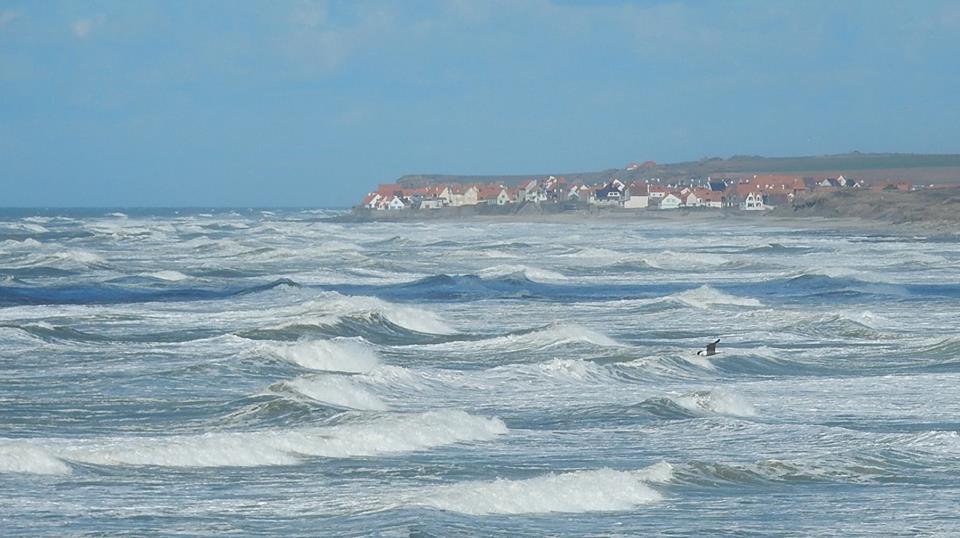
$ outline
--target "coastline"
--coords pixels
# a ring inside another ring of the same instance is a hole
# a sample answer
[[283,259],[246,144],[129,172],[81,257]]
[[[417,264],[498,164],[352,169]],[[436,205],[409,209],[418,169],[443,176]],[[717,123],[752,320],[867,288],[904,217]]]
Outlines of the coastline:
[[602,208],[589,211],[535,211],[487,213],[469,210],[469,206],[439,210],[374,211],[354,209],[351,213],[331,218],[333,222],[356,223],[404,222],[415,223],[453,221],[493,223],[559,223],[572,224],[630,222],[657,223],[715,223],[719,225],[733,225],[792,228],[797,229],[835,229],[874,234],[879,232],[897,235],[950,236],[960,234],[960,219],[933,218],[905,220],[878,214],[872,217],[853,214],[827,214],[802,208],[782,207],[766,211],[746,211],[735,209],[708,209],[704,208],[665,210]]

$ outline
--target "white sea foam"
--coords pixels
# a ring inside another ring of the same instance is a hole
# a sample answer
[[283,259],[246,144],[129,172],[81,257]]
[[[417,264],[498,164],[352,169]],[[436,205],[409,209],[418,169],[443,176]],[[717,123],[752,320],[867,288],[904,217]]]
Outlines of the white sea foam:
[[55,475],[70,474],[71,470],[68,465],[44,448],[24,441],[1,440],[0,445],[0,473],[51,474]]
[[655,469],[631,472],[604,469],[545,475],[525,480],[511,480],[501,479],[490,482],[470,482],[433,488],[411,503],[472,515],[549,513],[554,512],[574,513],[631,510],[640,505],[661,501],[662,496],[649,486],[648,482],[669,480],[672,473],[669,464],[656,464]]
[[469,349],[502,349],[509,350],[532,349],[541,349],[565,344],[581,342],[606,347],[624,347],[621,343],[601,333],[578,324],[562,322],[550,325],[541,329],[519,334],[514,334],[475,341],[461,341],[435,345],[430,347],[465,347]]
[[756,416],[756,411],[752,405],[740,396],[734,393],[722,390],[712,390],[710,391],[696,391],[671,398],[679,405],[696,413],[716,414],[738,416]]
[[19,228],[32,233],[47,233],[50,231],[45,227],[35,223],[20,223],[18,226]]
[[307,340],[289,344],[262,344],[260,348],[269,355],[298,365],[313,370],[359,373],[368,372],[379,365],[380,361],[375,351],[369,347],[355,340],[345,339],[333,340]]
[[68,262],[72,262],[85,265],[92,265],[101,264],[105,261],[103,257],[95,253],[82,250],[69,250],[71,251],[60,252],[55,255],[55,259],[58,260]]
[[157,272],[147,273],[142,273],[142,276],[168,281],[182,281],[190,278],[189,276],[174,270],[162,270]]
[[68,445],[61,448],[59,456],[69,460],[104,465],[149,465],[169,467],[218,467],[288,465],[299,463],[304,456],[335,458],[363,457],[423,450],[463,442],[490,440],[508,431],[500,419],[472,416],[462,411],[444,410],[412,415],[391,416],[365,422],[344,424],[330,427],[248,432],[219,432],[196,435],[112,438]]
[[32,238],[27,238],[21,241],[15,240],[7,240],[0,242],[0,246],[8,248],[19,249],[24,248],[31,249],[41,247],[42,243]]
[[298,319],[297,324],[302,323],[303,316],[315,312],[326,313],[325,317],[315,321],[321,324],[328,325],[335,322],[337,318],[354,315],[363,315],[380,314],[394,324],[416,332],[432,334],[453,334],[457,332],[442,320],[435,313],[414,307],[399,306],[376,298],[363,296],[345,296],[334,292],[330,292],[322,295],[319,299],[308,302],[300,307],[298,312],[293,315]]
[[566,276],[560,273],[556,272],[523,265],[499,265],[478,271],[477,275],[484,279],[493,279],[514,276],[521,276],[530,280],[538,282],[547,282],[568,280]]
[[283,383],[286,387],[295,392],[311,399],[338,407],[360,410],[383,411],[388,409],[387,405],[377,396],[360,386],[348,376],[340,375],[329,375],[320,377],[302,377]]
[[664,300],[681,303],[696,308],[708,308],[715,305],[724,305],[750,307],[762,307],[763,305],[758,299],[739,297],[721,292],[707,285],[704,285],[697,288],[674,294],[667,297]]

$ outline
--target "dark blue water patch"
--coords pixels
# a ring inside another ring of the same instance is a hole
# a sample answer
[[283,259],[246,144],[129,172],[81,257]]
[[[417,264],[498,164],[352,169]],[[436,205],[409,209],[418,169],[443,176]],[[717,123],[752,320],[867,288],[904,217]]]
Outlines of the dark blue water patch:
[[121,304],[151,302],[181,302],[213,300],[262,292],[282,287],[300,287],[299,284],[289,279],[279,279],[266,283],[247,287],[195,288],[172,287],[167,285],[161,285],[153,287],[128,287],[105,283],[59,287],[13,286],[0,286],[0,306],[82,304]]
[[0,276],[10,276],[15,278],[24,280],[28,279],[51,278],[56,278],[72,276],[78,274],[76,271],[50,267],[37,266],[32,267],[0,268]]
[[904,284],[869,282],[847,277],[833,277],[822,275],[806,275],[757,282],[717,285],[718,289],[739,295],[753,296],[762,299],[815,299],[840,303],[853,303],[874,300],[922,300],[931,298],[946,299],[960,299],[960,283],[940,283]]
[[237,336],[253,340],[296,341],[305,338],[313,338],[360,337],[376,345],[430,344],[447,342],[456,339],[457,335],[440,335],[418,332],[394,323],[378,312],[341,317],[322,323],[294,323],[280,327],[247,330],[236,333]]
[[380,285],[324,285],[317,288],[349,295],[369,295],[392,301],[409,302],[463,302],[490,299],[514,299],[561,302],[595,301],[651,298],[698,287],[694,284],[682,283],[608,283],[599,278],[596,283],[564,284],[536,282],[520,274],[491,278],[482,278],[476,275],[449,275],[443,274],[428,277],[408,283]]
[[788,246],[778,243],[771,243],[765,246],[749,248],[739,251],[739,253],[746,253],[770,255],[790,255],[805,254],[814,251],[815,249],[811,247],[795,246]]

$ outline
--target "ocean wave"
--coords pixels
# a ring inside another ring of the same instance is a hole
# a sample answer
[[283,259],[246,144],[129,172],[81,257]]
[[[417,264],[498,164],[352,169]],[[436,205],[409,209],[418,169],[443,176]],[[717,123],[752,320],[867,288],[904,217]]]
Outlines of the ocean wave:
[[165,281],[175,282],[189,279],[189,276],[175,270],[163,270],[149,273],[142,273],[141,276],[155,279]]
[[481,270],[477,272],[477,276],[485,280],[493,280],[514,277],[521,277],[534,282],[551,282],[567,280],[566,276],[560,273],[556,272],[523,265],[499,265]]
[[728,415],[743,417],[756,416],[756,411],[752,405],[736,393],[717,389],[690,392],[673,398],[676,403],[685,408],[696,413]]
[[0,473],[20,473],[27,474],[60,475],[71,474],[71,467],[46,449],[24,441],[0,440]]
[[182,468],[201,467],[243,467],[299,464],[304,457],[347,458],[419,451],[464,442],[488,441],[508,432],[506,427],[500,419],[474,416],[461,411],[443,410],[411,415],[397,415],[356,423],[347,423],[321,428],[282,429],[247,432],[217,432],[195,435],[176,435],[156,437],[128,437],[76,442],[70,442],[63,447],[49,449],[60,458],[83,463],[102,465],[156,466]]
[[594,362],[580,359],[556,358],[548,361],[531,364],[514,364],[495,367],[488,372],[502,376],[508,377],[515,381],[520,377],[543,381],[550,379],[562,381],[588,382],[599,383],[612,379],[610,373],[605,367]]
[[763,307],[764,306],[758,299],[741,297],[725,293],[706,285],[697,288],[677,293],[658,300],[677,303],[696,308],[704,309],[716,306]]
[[414,333],[424,335],[450,335],[457,334],[455,330],[434,313],[420,308],[396,305],[373,297],[344,295],[334,292],[325,292],[317,298],[302,304],[293,309],[277,313],[291,319],[268,329],[279,330],[312,326],[320,328],[329,333],[331,329],[335,332],[339,328],[343,333],[330,336],[366,336],[371,333],[375,339],[379,333],[387,332],[379,336],[393,336]]
[[574,513],[620,511],[629,511],[641,505],[662,501],[662,495],[650,487],[648,483],[661,483],[671,480],[673,468],[665,462],[640,471],[620,471],[606,468],[602,469],[549,474],[524,480],[499,479],[491,482],[470,482],[436,487],[420,494],[420,499],[411,499],[408,503],[471,515],[552,513],[557,512]]
[[741,253],[764,254],[766,255],[773,254],[794,255],[812,252],[815,248],[807,246],[790,246],[774,242],[763,246],[753,247],[742,250]]
[[702,390],[679,395],[648,398],[636,406],[655,416],[674,419],[694,418],[699,416],[722,415],[744,417],[751,417],[756,416],[756,411],[751,404],[735,393],[722,390]]
[[519,351],[535,349],[543,349],[561,345],[576,343],[584,343],[604,347],[625,347],[624,345],[600,332],[575,323],[559,322],[539,328],[517,331],[506,335],[483,339],[455,340],[437,344],[428,344],[423,347],[458,348],[465,348],[469,350],[492,350]]
[[358,373],[365,373],[380,365],[380,360],[375,351],[371,348],[355,340],[345,339],[321,340],[302,341],[291,344],[261,343],[256,346],[257,351],[276,358],[313,370]]
[[344,409],[375,411],[385,411],[389,408],[380,398],[368,390],[362,387],[348,376],[342,375],[327,375],[321,376],[301,377],[282,383],[280,390],[288,391],[325,404]]
[[122,304],[148,302],[173,302],[214,300],[263,292],[286,287],[300,287],[299,284],[289,279],[278,279],[268,283],[238,288],[213,288],[151,287],[132,287],[112,285],[108,283],[97,283],[67,287],[54,287],[32,286],[0,287],[0,304],[20,305],[63,304]]
[[808,337],[843,339],[869,339],[873,340],[885,338],[884,334],[869,325],[838,314],[805,318],[782,327],[781,331]]

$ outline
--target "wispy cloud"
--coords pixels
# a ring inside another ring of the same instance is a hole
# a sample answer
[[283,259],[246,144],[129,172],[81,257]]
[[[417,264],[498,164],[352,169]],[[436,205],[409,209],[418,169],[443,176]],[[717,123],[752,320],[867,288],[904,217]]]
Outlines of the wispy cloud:
[[348,57],[358,49],[379,43],[384,34],[392,30],[396,22],[396,16],[388,4],[376,2],[355,7],[354,17],[347,20],[336,21],[331,18],[327,3],[323,1],[307,1],[299,3],[292,11],[290,17],[291,29],[285,41],[288,50],[306,69],[326,72],[333,71],[345,62]]
[[11,10],[4,10],[0,12],[0,28],[3,28],[18,18],[19,14],[18,12]]
[[100,16],[80,18],[74,21],[71,27],[74,35],[77,39],[85,39],[90,36],[92,32],[104,22],[104,18],[101,14]]

